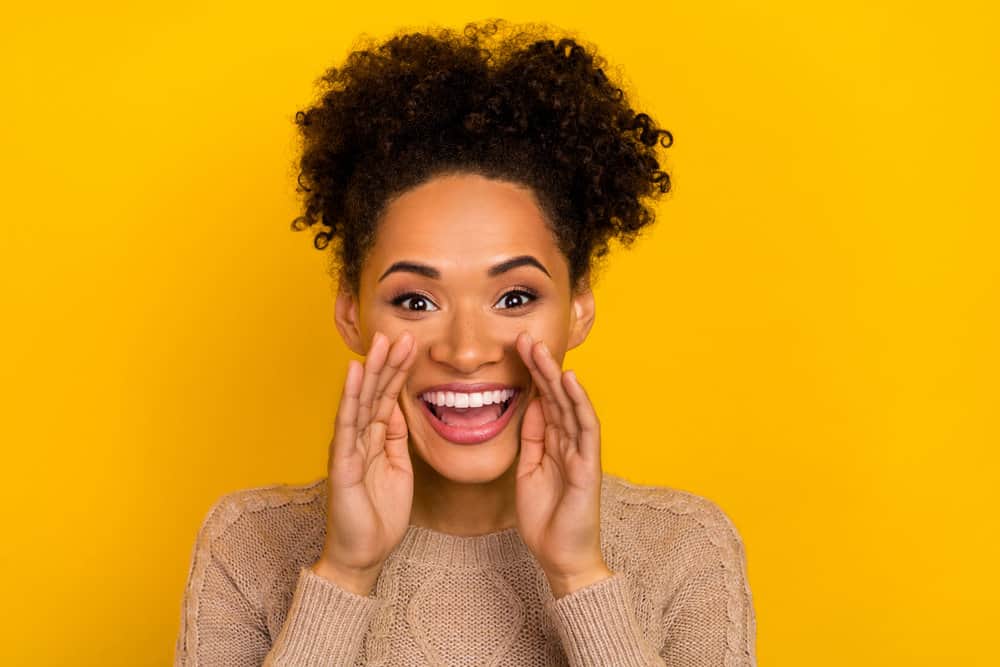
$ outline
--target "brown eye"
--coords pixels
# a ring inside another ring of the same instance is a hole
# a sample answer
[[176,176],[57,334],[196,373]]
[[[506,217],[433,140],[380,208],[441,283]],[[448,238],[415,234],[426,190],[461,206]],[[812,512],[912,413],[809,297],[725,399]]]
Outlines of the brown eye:
[[497,303],[497,307],[501,309],[515,309],[525,306],[536,298],[535,295],[525,290],[511,290],[503,295]]
[[400,295],[392,300],[391,303],[396,306],[401,307],[408,311],[415,312],[420,312],[437,310],[437,307],[425,296],[415,293],[409,293]]

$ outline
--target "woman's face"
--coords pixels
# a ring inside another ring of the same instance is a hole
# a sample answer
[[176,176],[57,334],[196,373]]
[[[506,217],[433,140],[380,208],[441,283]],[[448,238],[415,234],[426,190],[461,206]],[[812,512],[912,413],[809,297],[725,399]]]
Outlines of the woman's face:
[[[359,354],[366,353],[377,330],[393,341],[406,329],[413,334],[418,354],[398,399],[409,429],[410,449],[445,478],[469,484],[496,480],[516,462],[520,444],[520,426],[529,399],[537,395],[514,342],[522,330],[545,343],[560,364],[567,350],[583,342],[593,321],[593,297],[589,289],[571,293],[568,265],[530,190],[515,184],[466,173],[436,177],[402,194],[388,205],[373,246],[362,267],[358,297],[341,290],[337,305],[337,324],[348,345]],[[428,405],[426,398],[445,405]]]

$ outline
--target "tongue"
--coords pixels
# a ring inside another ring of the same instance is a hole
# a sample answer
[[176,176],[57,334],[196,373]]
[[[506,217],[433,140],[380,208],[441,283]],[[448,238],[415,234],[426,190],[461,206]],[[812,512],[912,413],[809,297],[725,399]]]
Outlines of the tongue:
[[459,408],[440,406],[435,408],[440,420],[447,424],[462,427],[477,427],[495,420],[499,418],[502,406],[497,403],[476,408]]

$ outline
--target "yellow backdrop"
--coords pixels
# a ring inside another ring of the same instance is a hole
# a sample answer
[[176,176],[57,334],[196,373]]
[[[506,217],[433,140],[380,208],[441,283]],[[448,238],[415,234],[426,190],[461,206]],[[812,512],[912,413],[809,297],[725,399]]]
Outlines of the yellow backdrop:
[[997,472],[1000,293],[997,254],[998,65],[996,11],[985,2],[775,1],[604,3],[514,1],[467,3],[200,3],[26,3],[5,12],[2,49],[3,441],[5,455],[3,665],[164,665],[171,660],[193,539],[209,507],[224,492],[276,482],[302,483],[322,476],[347,355],[333,325],[331,281],[309,235],[289,231],[295,214],[293,113],[313,99],[312,80],[345,55],[356,35],[502,16],[512,21],[541,20],[576,31],[625,72],[639,104],[676,134],[668,165],[675,185],[654,229],[629,252],[616,253],[598,288],[598,324],[585,347],[569,357],[603,417],[605,469],[639,482],[669,485],[707,496],[729,513],[746,542],[761,665],[987,665],[998,603]]

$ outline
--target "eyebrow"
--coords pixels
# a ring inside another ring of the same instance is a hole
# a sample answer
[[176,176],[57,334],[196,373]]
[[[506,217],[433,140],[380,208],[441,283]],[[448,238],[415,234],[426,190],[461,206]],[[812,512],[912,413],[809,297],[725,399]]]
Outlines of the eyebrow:
[[[540,270],[551,278],[549,271],[535,257],[528,255],[521,255],[506,260],[490,268],[487,273],[491,278],[521,266],[531,266]],[[428,265],[410,261],[400,261],[392,264],[379,278],[377,282],[380,282],[390,274],[396,272],[408,272],[434,279],[440,279],[440,271]]]

